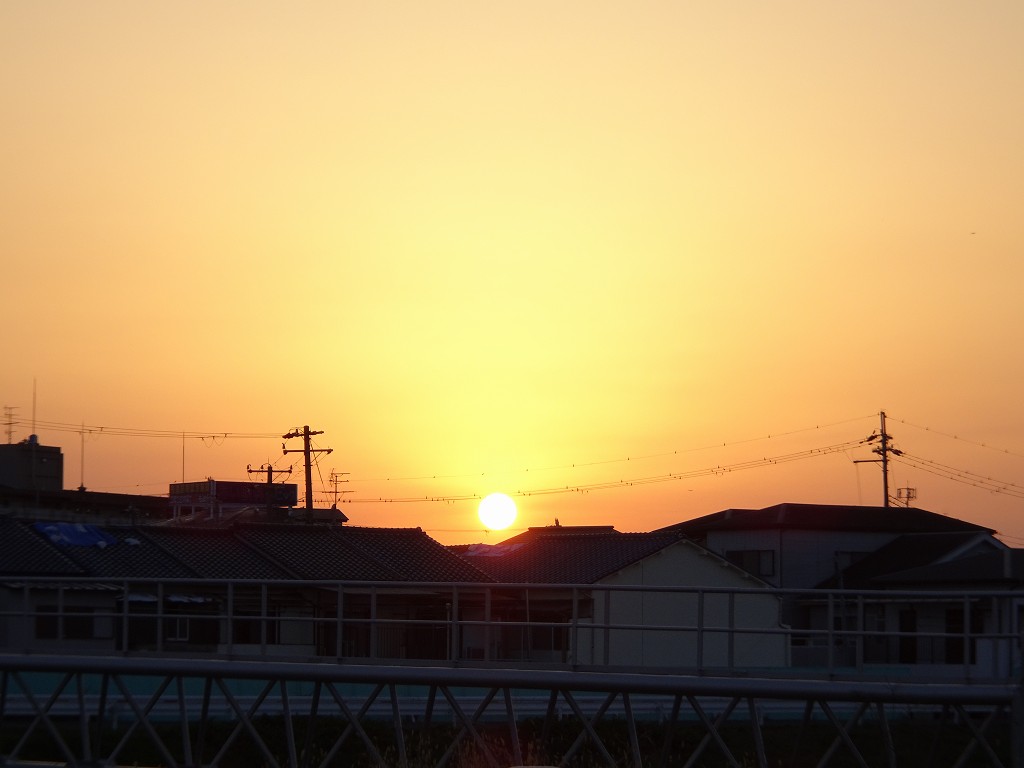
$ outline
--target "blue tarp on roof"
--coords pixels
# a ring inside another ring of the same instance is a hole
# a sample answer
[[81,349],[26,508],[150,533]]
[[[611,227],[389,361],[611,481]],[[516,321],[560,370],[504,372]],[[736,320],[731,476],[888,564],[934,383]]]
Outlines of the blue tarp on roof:
[[94,525],[69,523],[47,523],[38,522],[33,525],[37,531],[45,536],[54,544],[68,546],[98,547],[103,548],[117,543],[117,539]]

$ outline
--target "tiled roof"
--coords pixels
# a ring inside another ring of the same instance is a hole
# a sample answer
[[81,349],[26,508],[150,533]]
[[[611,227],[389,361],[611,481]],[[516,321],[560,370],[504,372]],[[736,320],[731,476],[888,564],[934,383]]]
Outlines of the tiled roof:
[[252,525],[240,526],[235,533],[239,538],[300,578],[319,580],[457,582],[486,582],[489,578],[418,529],[394,529],[312,524],[294,525]]
[[490,581],[486,574],[455,555],[437,541],[429,537],[419,528],[395,529],[349,526],[337,528],[338,533],[350,544],[385,564],[396,573],[398,578],[405,581],[470,582]]
[[461,556],[500,583],[540,583],[585,584],[593,583],[677,542],[680,537],[671,533],[620,533],[608,528],[581,530],[568,526],[556,526],[548,528],[532,528],[523,534],[494,546],[480,545],[459,549]]
[[202,579],[288,579],[294,576],[248,546],[230,530],[207,529],[203,530],[191,530],[185,526],[161,527],[150,526],[140,530],[140,537],[152,543],[184,565]]
[[394,572],[364,553],[350,546],[337,534],[338,526],[322,525],[298,525],[250,524],[239,528],[236,533],[238,538],[299,578],[317,580],[349,580],[372,581],[397,580]]
[[32,523],[0,517],[0,576],[67,575],[113,578],[257,579],[262,580],[295,579],[360,581],[485,582],[490,578],[425,534],[421,529],[354,528],[333,523],[245,523],[208,526],[167,525],[127,527],[47,523],[34,528]]
[[839,575],[831,577],[820,584],[819,588],[832,589],[839,588],[856,589],[873,587],[876,579],[899,571],[931,565],[952,555],[958,550],[989,541],[993,542],[993,548],[1002,548],[999,543],[984,533],[966,531],[944,533],[904,534],[849,566]]
[[34,530],[30,524],[7,518],[0,518],[0,574],[15,576],[44,576],[85,575],[85,570]]
[[194,578],[197,574],[140,534],[138,529],[125,527],[105,526],[100,530],[117,541],[106,546],[92,546],[55,544],[55,548],[79,565],[86,574],[91,576],[115,578]]
[[916,508],[782,503],[762,509],[730,509],[671,525],[660,530],[679,532],[692,538],[701,536],[711,531],[734,530],[772,530],[783,529],[917,533],[962,531],[995,532],[988,528]]

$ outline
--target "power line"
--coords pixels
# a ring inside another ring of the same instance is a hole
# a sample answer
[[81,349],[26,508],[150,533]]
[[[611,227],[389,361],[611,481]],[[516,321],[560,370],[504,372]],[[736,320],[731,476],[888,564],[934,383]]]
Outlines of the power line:
[[954,440],[1008,455],[1024,458],[1024,453],[1016,452],[1005,448],[1001,448],[960,436],[923,426],[917,425],[907,421],[891,416],[888,419],[896,421],[904,425]]
[[[508,471],[528,473],[532,472],[557,471],[615,464],[621,464],[668,457],[697,452],[781,438],[843,425],[875,417],[876,413],[849,419],[750,438],[676,450],[621,458],[570,463]],[[490,474],[507,474],[507,472],[480,472],[448,474],[423,474],[412,476],[391,476],[353,479],[352,482],[386,482],[461,479],[486,476]]]
[[1017,483],[995,479],[912,455],[903,452],[901,455],[893,457],[892,461],[956,482],[1000,494],[1016,498],[1024,498],[1024,486]]
[[[188,439],[210,440],[214,441],[228,439],[272,439],[281,437],[277,432],[254,433],[232,432],[211,430],[207,431],[193,431],[129,428],[55,422],[36,420],[35,424],[37,429],[49,431],[79,433],[83,431],[103,435],[126,437],[169,438],[177,440]],[[15,418],[10,424],[25,427],[29,423]]]
[[[605,481],[587,484],[567,485],[524,490],[506,491],[510,496],[524,497],[571,493],[580,493],[661,483],[707,476],[723,475],[747,469],[776,465],[841,452],[866,443],[866,438],[770,457],[766,457],[725,465],[637,478]],[[430,502],[452,502],[479,499],[482,495],[473,493],[450,495],[433,495],[409,497],[346,500],[346,503],[407,503]]]

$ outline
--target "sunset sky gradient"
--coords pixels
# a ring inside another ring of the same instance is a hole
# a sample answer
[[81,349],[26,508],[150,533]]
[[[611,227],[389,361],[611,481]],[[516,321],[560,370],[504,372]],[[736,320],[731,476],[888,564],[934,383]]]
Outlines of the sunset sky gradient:
[[[66,487],[157,494],[181,479],[246,479],[246,465],[299,466],[278,437],[305,424],[322,431],[318,492],[331,471],[348,472],[344,508],[354,525],[420,526],[443,543],[501,540],[480,530],[475,499],[498,490],[516,497],[520,527],[560,522],[648,530],[725,508],[792,502],[880,504],[881,480],[867,444],[782,464],[739,469],[740,464],[856,441],[871,435],[884,408],[897,446],[915,456],[1011,484],[1000,494],[902,464],[893,465],[892,487],[915,486],[918,506],[995,527],[1012,543],[1024,544],[1024,301],[1024,5],[1020,2],[462,2],[12,2],[0,4],[0,249],[4,345],[0,399],[14,410],[13,440],[28,436],[34,409],[41,442],[64,448]],[[104,435],[109,428],[167,431],[164,437]]]

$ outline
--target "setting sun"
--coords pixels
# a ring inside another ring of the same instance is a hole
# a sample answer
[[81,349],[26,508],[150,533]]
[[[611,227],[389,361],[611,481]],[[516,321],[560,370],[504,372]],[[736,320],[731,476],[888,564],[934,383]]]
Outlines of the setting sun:
[[517,514],[517,508],[512,498],[502,493],[493,493],[482,499],[478,507],[478,515],[487,530],[501,530],[506,528],[514,522]]

